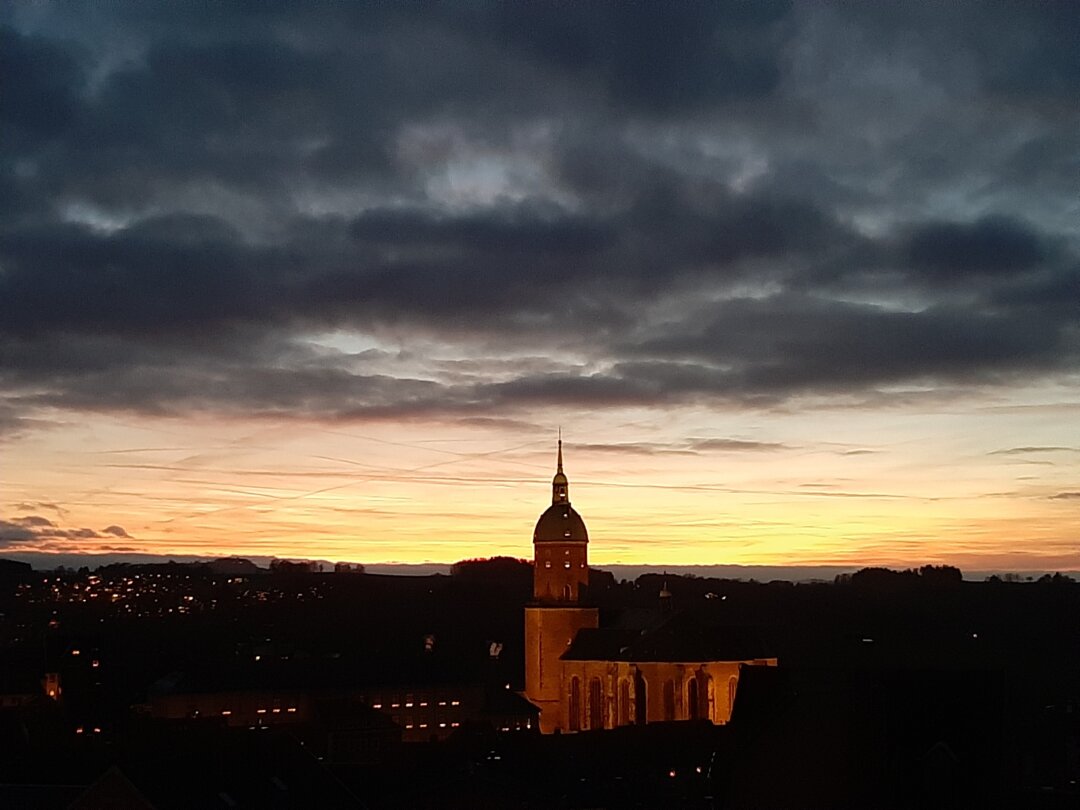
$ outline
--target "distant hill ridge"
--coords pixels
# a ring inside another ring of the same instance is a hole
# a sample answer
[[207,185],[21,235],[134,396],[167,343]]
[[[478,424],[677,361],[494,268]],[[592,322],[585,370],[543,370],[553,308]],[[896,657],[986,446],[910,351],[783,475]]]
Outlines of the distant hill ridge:
[[[258,556],[203,557],[191,555],[115,554],[47,554],[28,552],[10,552],[0,562],[0,576],[19,577],[27,575],[33,570],[48,571],[64,568],[77,570],[84,567],[92,570],[103,566],[123,564],[136,565],[173,565],[196,564],[207,565],[215,573],[227,575],[251,574],[271,568],[278,558]],[[783,580],[795,582],[830,581],[841,575],[850,574],[868,566],[850,565],[796,565],[792,566],[736,565],[660,565],[602,564],[591,566],[610,573],[617,580],[634,580],[645,574],[663,574],[721,579],[768,581]],[[362,569],[371,574],[414,576],[449,575],[455,564],[427,562],[423,563],[364,563]],[[981,580],[993,576],[1019,575],[1021,579],[1036,579],[1046,574],[1059,573],[1054,569],[1035,569],[1016,572],[1005,569],[965,569],[962,574],[966,580]],[[326,560],[304,560],[325,572],[334,572],[335,562]],[[896,570],[920,567],[901,564],[886,566]],[[1080,570],[1059,570],[1063,574],[1080,576]]]

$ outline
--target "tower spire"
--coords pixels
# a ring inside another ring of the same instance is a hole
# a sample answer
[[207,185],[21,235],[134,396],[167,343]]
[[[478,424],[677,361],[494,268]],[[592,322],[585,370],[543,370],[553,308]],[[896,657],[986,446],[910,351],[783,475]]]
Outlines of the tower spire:
[[568,490],[568,480],[563,471],[563,464],[561,430],[560,426],[558,435],[557,470],[552,483],[552,504],[569,503]]

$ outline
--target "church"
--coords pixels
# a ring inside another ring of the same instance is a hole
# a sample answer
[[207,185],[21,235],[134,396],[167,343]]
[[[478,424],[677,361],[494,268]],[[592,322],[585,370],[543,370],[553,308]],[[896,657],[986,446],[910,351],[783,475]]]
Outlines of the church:
[[564,733],[677,720],[708,720],[719,725],[731,718],[741,671],[748,666],[777,666],[777,658],[766,655],[759,639],[742,628],[726,625],[716,611],[673,612],[666,589],[659,594],[660,606],[648,616],[632,616],[611,627],[601,627],[598,607],[589,604],[588,534],[584,520],[571,504],[560,438],[550,506],[539,516],[534,533],[534,599],[525,607],[525,697],[540,709],[539,722],[542,733]]

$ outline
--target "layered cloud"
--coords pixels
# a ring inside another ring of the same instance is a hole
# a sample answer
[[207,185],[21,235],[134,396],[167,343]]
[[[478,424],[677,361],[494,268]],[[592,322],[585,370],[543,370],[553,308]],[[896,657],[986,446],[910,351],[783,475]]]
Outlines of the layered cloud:
[[28,515],[4,520],[0,519],[0,548],[40,550],[74,550],[94,541],[106,541],[115,542],[118,538],[132,539],[122,526],[111,525],[99,531],[88,528],[63,528],[54,521],[38,515]]
[[801,395],[878,397],[905,387],[969,390],[1047,378],[1073,382],[1080,367],[1080,254],[1072,178],[1079,168],[1077,17],[1054,8],[1002,5],[976,11],[908,4],[855,9],[783,4],[688,4],[677,9],[601,4],[425,8],[265,5],[256,10],[124,6],[14,9],[0,35],[5,83],[0,111],[0,430],[27,431],[54,411],[261,414],[331,420],[409,417],[518,418],[532,408],[776,404]]

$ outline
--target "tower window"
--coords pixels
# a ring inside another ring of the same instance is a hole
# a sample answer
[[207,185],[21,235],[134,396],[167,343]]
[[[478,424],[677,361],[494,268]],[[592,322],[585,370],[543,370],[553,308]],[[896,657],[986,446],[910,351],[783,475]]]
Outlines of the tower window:
[[570,561],[566,561],[564,564],[564,568],[566,569],[570,569],[572,565]]

